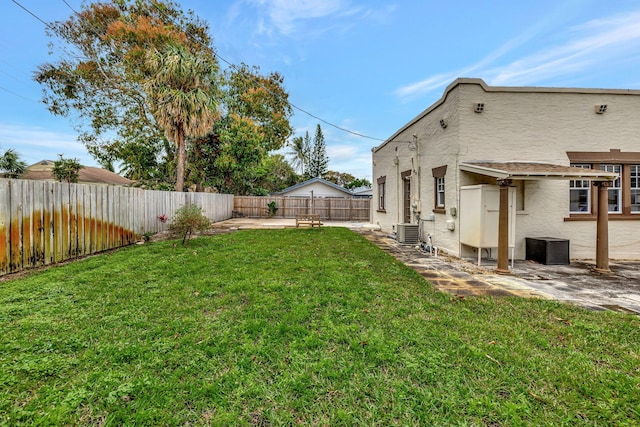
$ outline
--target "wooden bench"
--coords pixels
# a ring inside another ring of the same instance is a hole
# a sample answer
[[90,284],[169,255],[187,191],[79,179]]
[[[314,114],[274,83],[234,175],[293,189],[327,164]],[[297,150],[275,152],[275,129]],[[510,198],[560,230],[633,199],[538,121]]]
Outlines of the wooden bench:
[[299,228],[300,225],[308,225],[312,227],[316,226],[321,227],[322,223],[320,220],[320,214],[307,214],[305,215],[296,215],[296,228]]

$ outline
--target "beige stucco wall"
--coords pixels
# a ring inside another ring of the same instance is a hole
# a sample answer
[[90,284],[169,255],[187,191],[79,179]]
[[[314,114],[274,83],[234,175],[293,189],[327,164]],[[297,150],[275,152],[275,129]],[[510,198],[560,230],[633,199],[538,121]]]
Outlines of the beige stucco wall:
[[[473,248],[461,247],[458,234],[459,215],[453,216],[450,208],[459,206],[459,186],[481,183],[495,184],[495,179],[459,171],[458,164],[467,161],[536,161],[569,165],[566,151],[588,151],[607,152],[611,149],[640,152],[640,92],[579,90],[524,88],[487,88],[466,79],[449,87],[445,97],[413,120],[390,141],[373,150],[374,201],[372,217],[385,231],[391,231],[398,220],[398,212],[396,167],[393,162],[397,145],[400,172],[410,168],[410,157],[417,154],[408,151],[407,145],[392,140],[410,140],[413,134],[417,134],[420,147],[420,190],[421,213],[412,222],[422,221],[422,228],[433,236],[434,244],[455,255],[474,256]],[[551,236],[569,239],[571,258],[595,258],[596,221],[564,221],[569,215],[569,181],[542,180],[516,183],[519,197],[516,225],[516,259],[525,257],[525,237]],[[640,259],[640,219],[615,221],[615,215],[609,215],[610,258]],[[433,214],[434,221],[427,221],[434,206],[434,182],[431,169],[448,164],[446,176],[446,213]],[[387,174],[387,213],[377,213],[377,177]],[[593,107],[597,104],[608,104],[606,114],[596,114]],[[474,113],[473,102],[484,102],[484,113]],[[449,231],[446,226],[446,220],[455,221],[455,230]],[[444,117],[447,121],[447,128],[443,130],[438,121]]]

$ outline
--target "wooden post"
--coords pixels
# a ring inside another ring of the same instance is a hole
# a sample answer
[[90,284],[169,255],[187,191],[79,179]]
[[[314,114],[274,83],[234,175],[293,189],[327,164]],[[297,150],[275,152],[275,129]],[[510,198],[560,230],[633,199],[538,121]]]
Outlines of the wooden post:
[[512,180],[508,179],[499,179],[498,183],[500,187],[499,202],[499,214],[498,237],[498,250],[497,267],[496,272],[500,274],[509,274],[508,252],[509,238],[509,187],[512,183]]
[[596,271],[606,273],[610,272],[609,266],[608,241],[608,189],[613,183],[609,181],[597,181],[592,184],[598,188],[598,201],[597,222],[596,245]]

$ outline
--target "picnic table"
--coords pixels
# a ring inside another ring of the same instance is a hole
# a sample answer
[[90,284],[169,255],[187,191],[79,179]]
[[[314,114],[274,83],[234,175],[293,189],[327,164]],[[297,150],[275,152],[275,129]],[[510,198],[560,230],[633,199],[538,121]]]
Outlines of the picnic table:
[[300,225],[308,225],[312,227],[317,226],[319,229],[323,223],[320,220],[320,214],[306,214],[304,215],[296,215],[296,228],[299,228]]

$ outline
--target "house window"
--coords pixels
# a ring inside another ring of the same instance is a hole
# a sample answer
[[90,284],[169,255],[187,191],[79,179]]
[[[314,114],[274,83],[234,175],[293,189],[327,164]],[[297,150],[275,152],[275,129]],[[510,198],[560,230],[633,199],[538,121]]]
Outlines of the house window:
[[[611,182],[612,187],[608,187],[608,212],[613,214],[610,219],[640,220],[640,152],[625,152],[618,149],[611,149],[607,152],[566,152],[572,166],[617,173],[618,178]],[[584,186],[589,181],[572,180],[570,186],[570,217],[578,217],[582,220],[592,217],[594,220],[598,208],[596,203],[597,193],[594,189]]]
[[631,213],[640,213],[640,165],[630,165],[630,209]]
[[445,178],[443,177],[437,177],[439,178],[435,178],[436,182],[436,208],[444,208],[445,206]]
[[[588,180],[570,180],[570,213],[575,214],[586,214],[591,213],[591,208],[590,204],[591,198],[590,188],[592,183]],[[591,164],[573,164],[570,166],[587,169],[591,169]]]
[[432,175],[434,178],[434,206],[435,204],[434,212],[439,213],[444,213],[445,205],[445,177],[447,168],[447,164],[443,166],[437,167],[432,169]]
[[[622,195],[621,178],[620,176],[614,180],[611,187],[609,187],[608,192],[608,213],[622,213]],[[609,164],[600,164],[600,170],[616,173],[620,175],[622,169],[621,165]]]
[[377,182],[378,186],[378,211],[385,211],[386,186],[386,176],[385,176],[378,178]]

